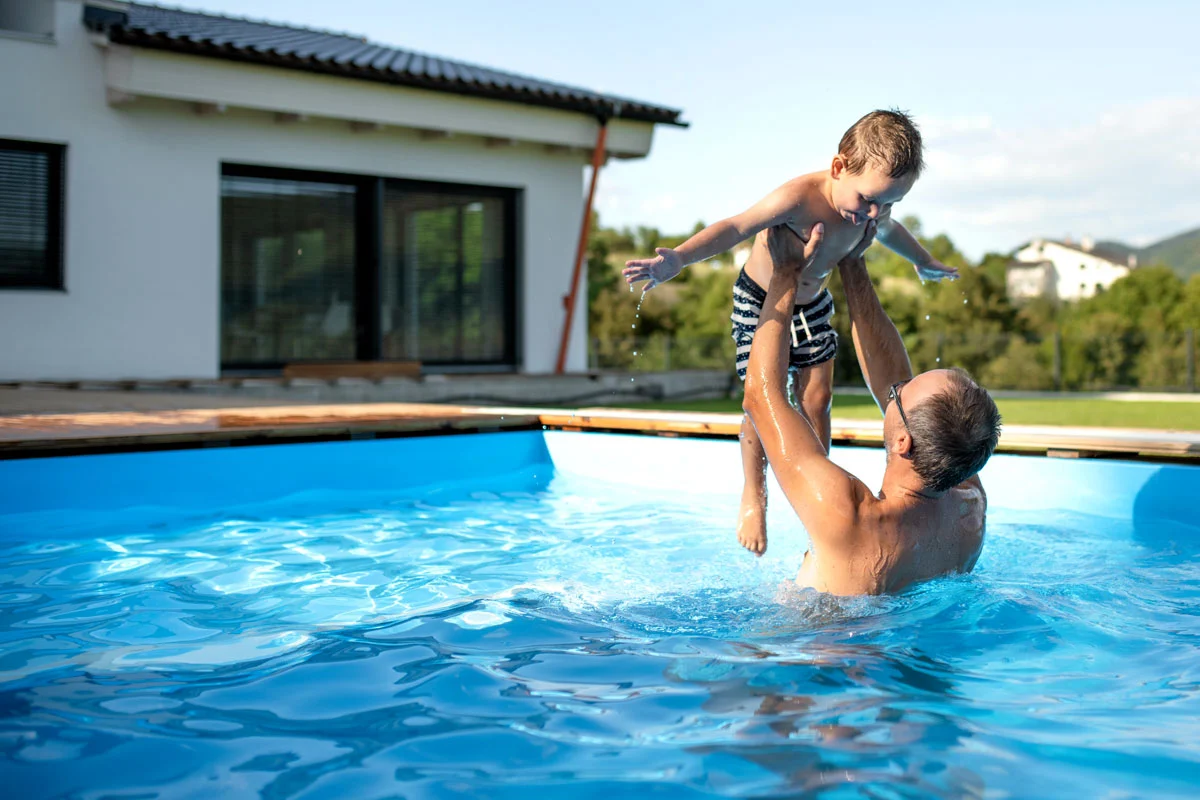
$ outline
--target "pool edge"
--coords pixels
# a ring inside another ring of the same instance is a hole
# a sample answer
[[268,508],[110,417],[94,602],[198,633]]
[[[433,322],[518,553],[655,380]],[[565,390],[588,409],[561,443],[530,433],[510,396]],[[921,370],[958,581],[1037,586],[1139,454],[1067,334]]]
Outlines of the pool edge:
[[[135,413],[89,413],[0,417],[0,460],[90,454],[429,436],[539,429],[610,433],[633,433],[671,437],[736,438],[740,430],[741,414],[630,410],[611,408],[551,409],[380,403],[319,406],[284,406]],[[1200,432],[1142,429],[1075,428],[1040,426],[1006,426],[997,453],[1073,458],[1110,458],[1167,463],[1200,464]],[[882,446],[882,423],[877,421],[833,419],[832,436],[834,445],[876,447]]]

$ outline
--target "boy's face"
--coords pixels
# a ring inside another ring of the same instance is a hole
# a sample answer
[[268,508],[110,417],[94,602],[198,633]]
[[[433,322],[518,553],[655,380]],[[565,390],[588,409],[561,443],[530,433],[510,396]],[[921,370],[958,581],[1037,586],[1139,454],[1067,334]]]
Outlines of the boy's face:
[[841,155],[835,156],[831,170],[833,181],[832,197],[835,209],[847,221],[857,226],[865,224],[868,220],[880,218],[907,194],[915,184],[916,175],[908,175],[898,178],[889,177],[886,173],[869,164],[858,174],[852,174],[846,167]]

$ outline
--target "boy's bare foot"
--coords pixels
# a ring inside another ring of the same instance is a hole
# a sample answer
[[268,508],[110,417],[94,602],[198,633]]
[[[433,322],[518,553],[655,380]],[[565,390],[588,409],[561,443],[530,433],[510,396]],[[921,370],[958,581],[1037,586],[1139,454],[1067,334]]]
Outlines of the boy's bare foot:
[[765,497],[758,493],[744,493],[739,511],[737,534],[738,541],[744,547],[759,557],[765,552],[767,546],[766,525],[766,508]]

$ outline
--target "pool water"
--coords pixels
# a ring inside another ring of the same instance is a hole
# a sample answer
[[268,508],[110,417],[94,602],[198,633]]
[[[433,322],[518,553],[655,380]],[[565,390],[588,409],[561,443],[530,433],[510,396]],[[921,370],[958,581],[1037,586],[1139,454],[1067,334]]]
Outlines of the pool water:
[[[248,452],[151,454],[6,463],[8,473],[60,469],[72,481],[86,468],[120,482],[122,468],[141,470],[145,503],[105,507],[84,490],[60,484],[58,506],[33,503],[0,518],[0,783],[6,797],[769,797],[1098,797],[1195,796],[1200,781],[1200,530],[1189,515],[1114,515],[1073,503],[1071,466],[1052,465],[1064,488],[1062,508],[999,503],[1035,458],[998,465],[984,551],[973,574],[940,579],[895,597],[839,599],[789,587],[808,539],[783,501],[773,504],[768,553],[758,560],[737,546],[732,526],[740,486],[725,484],[736,444],[687,442],[688,458],[673,458],[672,442],[582,434],[559,439],[551,460],[494,458],[471,479],[346,487],[323,475],[312,448],[358,448],[363,468],[420,474],[421,454],[407,441],[252,449],[308,464],[308,489],[259,497],[237,494],[250,475],[277,482]],[[211,479],[211,504],[172,494],[166,474],[185,475],[195,459],[224,459],[234,467]],[[1120,469],[1171,470],[1172,486],[1200,486],[1195,468],[1120,465]],[[456,446],[494,452],[485,437],[454,437]],[[602,439],[626,460],[587,449]],[[856,451],[849,460],[883,459],[877,451]]]

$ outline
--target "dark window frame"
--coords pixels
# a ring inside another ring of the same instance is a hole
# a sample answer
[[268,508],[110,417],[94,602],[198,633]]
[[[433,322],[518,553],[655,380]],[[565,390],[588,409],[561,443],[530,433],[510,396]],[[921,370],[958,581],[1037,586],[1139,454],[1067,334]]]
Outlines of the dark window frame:
[[0,275],[0,290],[22,290],[65,291],[65,232],[66,210],[65,206],[67,145],[63,144],[0,138],[0,150],[42,153],[50,156],[47,183],[47,206],[46,211],[47,231],[46,257],[41,280],[36,281],[22,280],[9,276]]
[[[383,278],[383,217],[384,195],[388,188],[417,192],[473,195],[500,199],[504,204],[504,283],[508,291],[504,303],[506,348],[502,357],[496,361],[473,362],[422,361],[422,366],[433,371],[515,371],[520,368],[519,317],[523,268],[518,238],[519,218],[523,208],[523,191],[516,187],[378,176],[316,170],[275,167],[223,161],[219,176],[332,183],[355,186],[356,225],[355,288],[356,361],[385,363],[404,359],[382,359],[381,285]],[[263,362],[227,362],[221,353],[220,369],[223,374],[278,372],[288,363],[300,363],[300,360]],[[323,363],[319,359],[303,363]],[[223,273],[219,267],[218,283]]]

